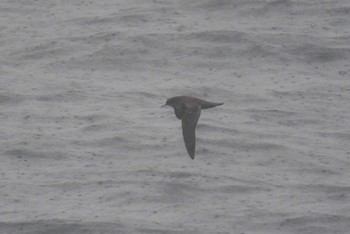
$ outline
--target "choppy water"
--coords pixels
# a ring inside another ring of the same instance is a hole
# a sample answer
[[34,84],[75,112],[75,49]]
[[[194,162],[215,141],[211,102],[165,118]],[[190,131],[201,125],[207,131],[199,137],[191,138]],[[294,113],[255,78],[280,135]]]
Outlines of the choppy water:
[[[224,0],[156,1],[3,1],[0,8],[0,159],[0,233],[314,233],[346,233],[350,228],[350,147],[350,85],[349,78],[350,40],[350,8],[346,0],[317,2],[301,1],[228,1]],[[191,95],[211,101],[225,102],[224,106],[203,111],[197,127],[196,159],[192,161],[187,154],[182,140],[181,125],[171,109],[160,108],[167,98],[176,95]]]

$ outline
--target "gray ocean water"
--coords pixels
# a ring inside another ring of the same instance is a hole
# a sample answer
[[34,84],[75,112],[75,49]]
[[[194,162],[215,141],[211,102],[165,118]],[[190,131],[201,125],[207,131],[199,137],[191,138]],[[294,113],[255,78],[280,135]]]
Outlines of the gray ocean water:
[[[271,1],[209,0],[141,1],[137,0],[65,1],[5,0],[0,6],[0,233],[22,234],[53,233],[194,233],[290,234],[295,233],[342,234],[350,231],[350,104],[350,29],[350,6],[347,0],[328,1],[284,0]],[[181,125],[171,109],[160,108],[167,98],[177,95],[188,95],[226,104],[216,108],[203,111],[197,127],[196,159],[190,160],[182,140]]]

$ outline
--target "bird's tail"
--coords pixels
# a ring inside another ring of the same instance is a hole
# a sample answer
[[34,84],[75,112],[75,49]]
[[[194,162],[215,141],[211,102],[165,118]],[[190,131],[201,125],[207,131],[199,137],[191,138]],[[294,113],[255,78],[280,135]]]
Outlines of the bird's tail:
[[215,103],[202,100],[201,103],[201,109],[206,109],[211,108],[217,106],[223,105],[225,103]]

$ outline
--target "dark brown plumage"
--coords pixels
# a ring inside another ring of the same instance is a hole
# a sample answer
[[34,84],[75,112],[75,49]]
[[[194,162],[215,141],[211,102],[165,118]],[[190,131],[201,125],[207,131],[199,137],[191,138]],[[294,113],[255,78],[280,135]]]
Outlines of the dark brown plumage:
[[221,105],[224,103],[215,103],[192,97],[186,96],[177,96],[170,98],[165,102],[167,103],[161,107],[168,106],[173,107],[177,118],[182,120],[182,128],[183,136],[186,148],[189,155],[193,160],[195,156],[195,128],[201,113],[201,109],[206,109]]

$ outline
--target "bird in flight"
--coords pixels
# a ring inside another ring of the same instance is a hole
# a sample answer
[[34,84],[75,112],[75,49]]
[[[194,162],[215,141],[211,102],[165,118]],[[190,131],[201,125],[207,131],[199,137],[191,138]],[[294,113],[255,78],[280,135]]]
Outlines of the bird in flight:
[[201,113],[201,109],[206,109],[225,104],[223,103],[215,103],[206,101],[198,98],[187,96],[174,96],[176,97],[169,98],[166,102],[162,107],[167,106],[173,107],[177,118],[182,120],[182,129],[184,141],[187,151],[192,160],[195,156],[195,128]]

